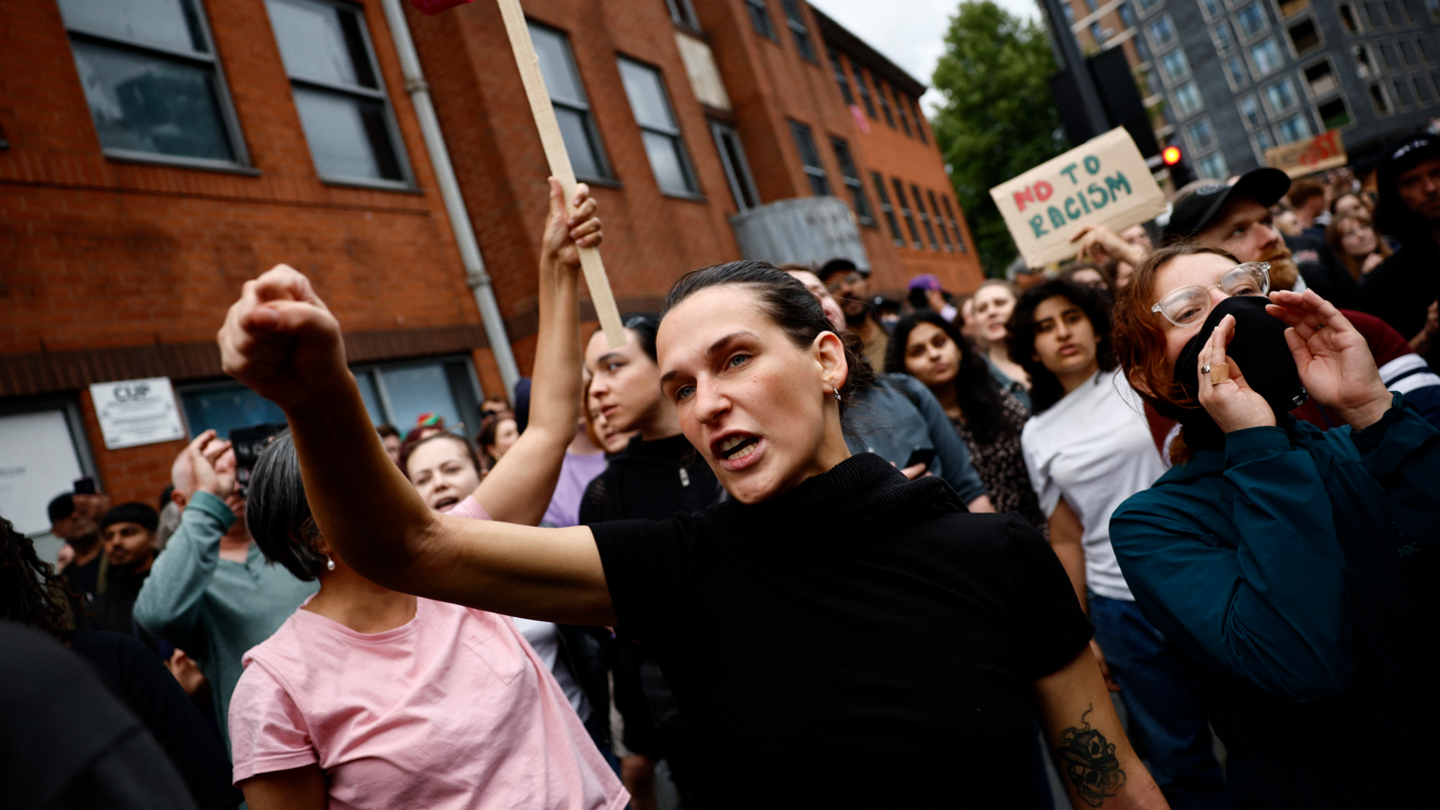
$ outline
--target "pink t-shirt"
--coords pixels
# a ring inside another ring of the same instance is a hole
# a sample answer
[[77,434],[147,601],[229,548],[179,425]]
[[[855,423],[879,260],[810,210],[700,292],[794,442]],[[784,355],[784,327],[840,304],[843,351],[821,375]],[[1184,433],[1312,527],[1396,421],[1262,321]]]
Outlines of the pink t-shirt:
[[446,515],[470,519],[491,520],[487,512],[474,496],[470,495],[442,512]]
[[236,784],[256,774],[316,764],[327,774],[330,809],[369,808],[620,810],[630,797],[594,745],[557,683],[507,617],[420,597],[414,619],[398,629],[364,635],[302,607],[273,636],[244,655],[244,670],[231,701],[229,720]]

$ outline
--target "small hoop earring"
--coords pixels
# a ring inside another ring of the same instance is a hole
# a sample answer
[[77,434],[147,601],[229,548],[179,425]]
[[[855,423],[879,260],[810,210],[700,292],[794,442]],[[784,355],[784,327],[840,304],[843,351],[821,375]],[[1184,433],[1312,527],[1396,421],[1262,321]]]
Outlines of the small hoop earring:
[[842,402],[842,396],[838,389],[832,386],[833,396],[837,402]]
[[330,554],[326,554],[327,561],[326,566],[327,570],[333,572],[336,568],[335,562]]

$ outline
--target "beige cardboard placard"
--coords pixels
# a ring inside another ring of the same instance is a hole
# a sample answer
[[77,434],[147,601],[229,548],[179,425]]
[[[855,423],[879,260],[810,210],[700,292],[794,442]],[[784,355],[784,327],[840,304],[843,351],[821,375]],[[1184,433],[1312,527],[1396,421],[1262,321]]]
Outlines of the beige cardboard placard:
[[1339,129],[1332,129],[1314,138],[1267,149],[1264,154],[1267,166],[1283,170],[1293,178],[1347,165],[1348,161]]
[[1166,199],[1129,134],[1119,127],[989,190],[993,197],[1022,256],[1032,268],[1073,257],[1078,249],[1070,240],[1085,225],[1105,225],[1118,230],[1147,221],[1166,209]]

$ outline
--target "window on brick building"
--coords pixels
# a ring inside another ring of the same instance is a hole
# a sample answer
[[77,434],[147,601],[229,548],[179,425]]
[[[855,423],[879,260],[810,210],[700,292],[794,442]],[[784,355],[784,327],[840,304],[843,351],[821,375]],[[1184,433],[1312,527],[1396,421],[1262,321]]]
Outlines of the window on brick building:
[[[472,436],[478,427],[478,410],[482,397],[471,359],[466,355],[435,360],[356,366],[351,367],[372,424],[390,423],[404,432],[412,427],[422,413],[435,413],[442,417],[447,425],[466,424]],[[278,406],[239,384],[223,382],[177,386],[177,393],[190,435],[194,436],[213,428],[223,438],[232,429],[286,421]]]
[[809,126],[792,120],[790,126],[801,160],[802,167],[809,180],[812,194],[816,196],[830,196],[831,192],[826,171],[823,166],[818,149]]
[[852,60],[851,64],[855,75],[855,84],[860,98],[866,110],[868,116],[872,119],[878,119],[877,112],[864,68]]
[[798,0],[780,0],[786,18],[787,24],[793,36],[797,50],[803,59],[819,64],[811,37],[804,19],[803,13]]
[[620,73],[633,114],[641,130],[642,139],[658,186],[664,193],[684,195],[698,195],[698,185],[671,105],[660,72],[654,68],[622,57],[619,61]]
[[318,175],[327,180],[401,186],[409,184],[409,173],[390,106],[359,7],[325,0],[266,0],[266,5],[292,89],[292,94]]
[[220,64],[200,5],[196,0],[134,0],[124,4],[111,0],[61,0],[60,6],[80,80],[104,153],[118,157],[168,160],[202,166],[231,167],[248,163]]
[[939,251],[939,246],[930,217],[925,206],[922,194],[917,185],[911,184],[911,191],[915,206],[915,210],[919,218],[927,237],[932,250]]
[[872,181],[878,198],[880,209],[886,221],[892,236],[893,241],[896,246],[904,246],[904,240],[894,208],[891,203],[883,177],[877,172],[872,172]]
[[918,103],[913,99],[907,96],[906,101],[911,105],[911,112],[914,119],[916,133],[922,144],[928,144],[928,139],[925,129],[925,121],[923,117]]
[[570,46],[566,36],[556,30],[531,22],[528,26],[537,54],[540,67],[575,174],[581,179],[609,179],[613,177]]
[[954,248],[950,235],[946,228],[946,223],[941,213],[941,209],[937,197],[933,191],[927,191],[930,204],[930,211],[932,215],[935,226],[943,240],[944,245],[946,252],[953,252]]
[[907,106],[908,97],[901,91],[896,88],[895,93],[894,107],[898,118],[905,135],[913,137]]
[[967,246],[959,227],[955,214],[948,196],[941,194],[940,199],[943,205],[950,229],[954,236],[956,245],[961,253],[969,252]]
[[892,182],[901,215],[905,222],[911,237],[912,246],[916,249],[923,249],[920,234],[912,211],[908,204],[906,192],[903,182],[897,178],[892,178]]
[[896,128],[895,120],[892,114],[887,86],[877,78],[876,83],[876,94],[886,122],[892,129]]
[[766,0],[746,0],[746,5],[750,15],[753,27],[761,35],[777,42],[779,41],[770,17]]
[[716,121],[711,121],[711,128],[732,193],[739,211],[744,211],[759,205],[760,201],[738,134],[730,125]]
[[872,226],[876,224],[863,184],[846,141],[838,137],[832,137],[831,142],[841,174],[842,181],[849,192],[857,219],[863,225]]
[[13,523],[14,529],[34,539],[37,555],[52,563],[63,542],[48,533],[51,525],[46,506],[57,493],[71,491],[74,480],[84,475],[98,478],[77,397],[66,397],[37,401],[13,398],[0,404],[0,446],[5,449],[0,471],[4,485],[0,487],[0,514]]
[[700,29],[698,18],[690,0],[666,0],[667,6],[673,21],[678,25],[696,30]]
[[844,103],[848,106],[854,105],[855,101],[850,82],[839,54],[833,49],[827,49],[827,55],[832,67],[835,79],[840,90]]

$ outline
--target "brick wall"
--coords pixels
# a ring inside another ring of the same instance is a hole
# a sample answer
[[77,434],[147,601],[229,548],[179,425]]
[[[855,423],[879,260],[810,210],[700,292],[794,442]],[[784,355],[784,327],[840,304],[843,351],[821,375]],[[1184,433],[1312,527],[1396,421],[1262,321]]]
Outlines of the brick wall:
[[[483,389],[501,387],[493,356],[479,338],[479,320],[378,0],[360,3],[417,187],[402,192],[323,183],[316,174],[264,4],[202,0],[252,169],[230,173],[106,159],[94,129],[56,2],[15,4],[0,32],[0,122],[11,145],[0,160],[0,395],[67,392],[78,397],[103,483],[117,501],[155,499],[183,442],[106,451],[84,383],[111,368],[146,368],[182,381],[215,375],[213,335],[243,281],[282,261],[308,273],[351,335],[362,333],[371,359],[395,358],[405,346],[471,350]],[[819,65],[799,58],[778,1],[770,4],[779,43],[757,36],[742,0],[695,0],[705,41],[714,53],[735,109],[707,110],[693,96],[664,1],[526,0],[528,17],[567,34],[615,180],[595,188],[606,230],[605,260],[621,309],[652,309],[675,278],[691,269],[739,257],[729,218],[737,211],[707,117],[724,119],[738,130],[763,203],[810,194],[788,121],[801,120],[811,126],[834,192],[848,201],[829,138],[837,135],[849,142],[878,221],[860,229],[880,290],[897,293],[914,273],[934,272],[954,291],[970,289],[981,277],[972,254],[892,246],[869,177],[872,170],[948,195],[951,191],[937,149],[874,120],[863,134],[841,100],[815,19],[807,16]],[[430,18],[406,10],[448,146],[522,372],[532,363],[535,339],[535,265],[544,216],[546,163],[495,3],[476,2]],[[694,198],[669,197],[658,189],[618,71],[618,54],[654,67],[663,77],[701,192]],[[34,373],[47,362],[87,366],[81,374]]]
[[[317,176],[263,3],[204,3],[253,173],[213,171],[109,160],[101,152],[56,2],[15,5],[0,36],[0,115],[11,149],[0,153],[0,354],[15,357],[113,348],[213,343],[216,330],[244,281],[283,261],[307,272],[348,331],[413,329],[479,322],[409,102],[379,3],[365,2],[365,18],[418,188],[413,191],[383,191],[322,183]],[[81,390],[80,401],[102,482],[115,500],[155,500],[182,442],[106,451],[88,395]],[[493,375],[493,363],[481,357],[482,380]],[[165,370],[183,380],[183,368]]]

